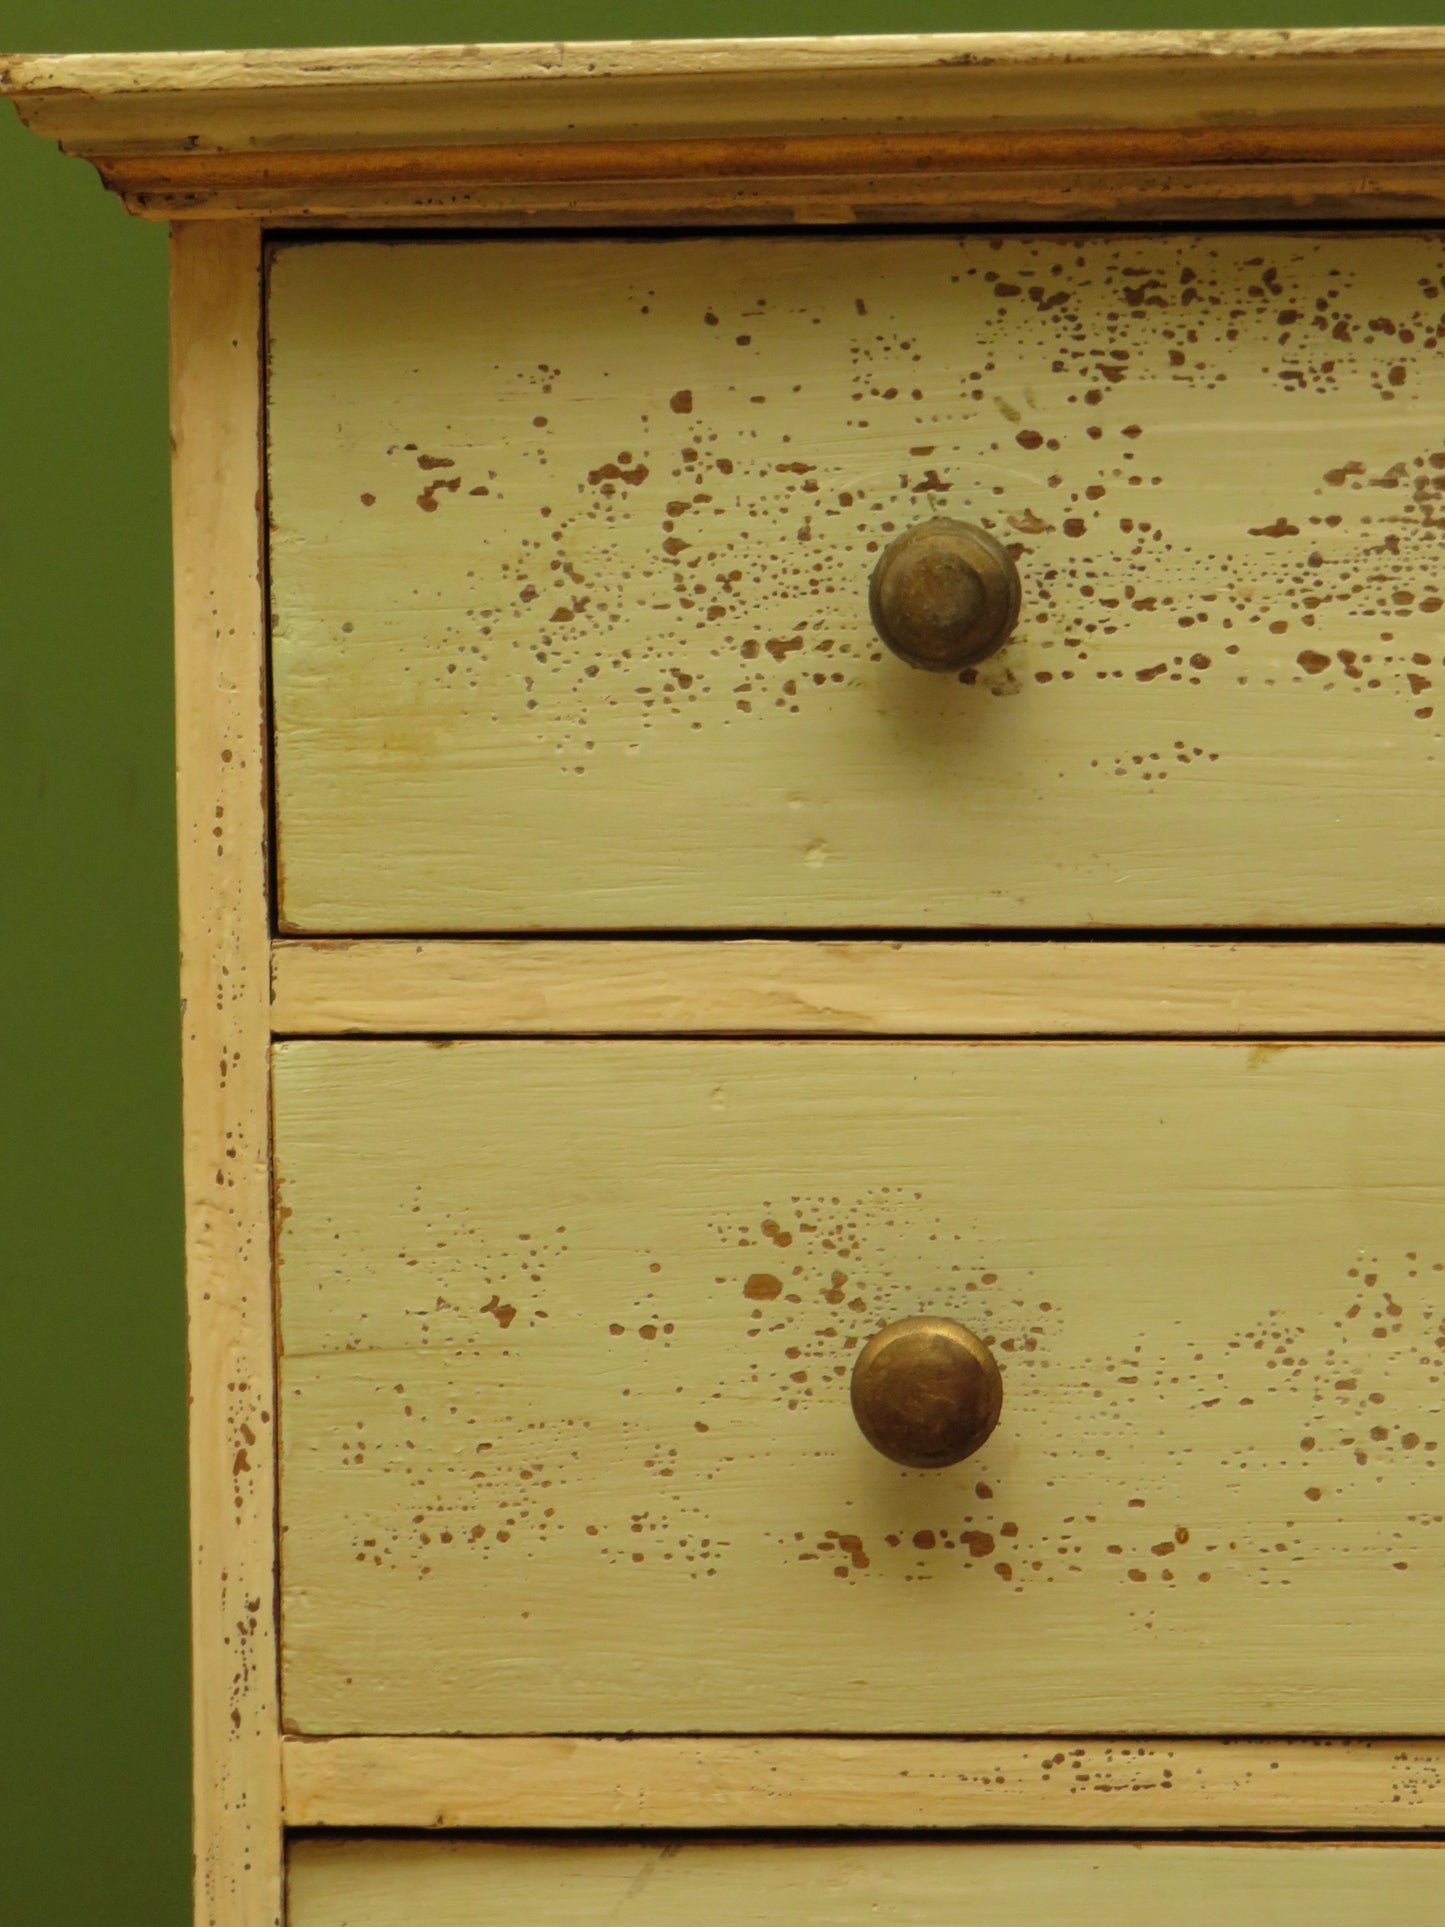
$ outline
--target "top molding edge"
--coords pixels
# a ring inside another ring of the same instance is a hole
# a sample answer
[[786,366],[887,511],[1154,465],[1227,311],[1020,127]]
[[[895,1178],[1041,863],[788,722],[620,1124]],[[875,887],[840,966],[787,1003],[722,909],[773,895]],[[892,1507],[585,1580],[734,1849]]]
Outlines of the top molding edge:
[[[1445,28],[993,34],[481,45],[64,56],[0,55],[0,88],[33,131],[90,160],[136,211],[163,216],[207,213],[398,218],[411,207],[437,217],[512,205],[516,183],[548,182],[526,205],[566,207],[569,184],[587,180],[586,207],[626,209],[674,181],[746,175],[773,186],[747,190],[762,214],[821,192],[848,204],[836,218],[860,218],[864,204],[910,218],[908,181],[931,180],[932,205],[982,212],[1033,207],[1036,181],[1047,207],[1084,191],[1070,182],[1108,164],[1131,170],[1142,207],[1165,211],[1206,184],[1224,206],[1249,171],[1255,194],[1304,162],[1315,211],[1342,207],[1350,178],[1356,203],[1370,207],[1377,162],[1394,212],[1438,204],[1445,191]],[[596,187],[628,176],[627,193]],[[961,184],[950,203],[944,178]]]
[[1202,64],[1416,55],[1445,48],[1445,27],[1362,27],[1354,28],[1028,32],[481,43],[62,55],[0,54],[0,84],[6,93],[111,95],[350,87],[442,84],[523,79],[609,79],[688,74],[797,75],[801,73],[941,67],[1058,66],[1141,59]]
[[[1245,105],[1295,121],[1350,106],[1359,114],[1411,105],[1432,121],[1445,112],[1438,81],[1445,64],[1445,27],[1333,29],[961,34],[487,44],[50,56],[0,54],[0,86],[30,127],[83,154],[148,145],[153,152],[235,151],[267,138],[320,147],[334,145],[331,116],[340,101],[361,119],[345,123],[349,145],[399,144],[410,129],[432,143],[451,119],[450,140],[501,140],[540,117],[553,138],[581,131],[566,124],[563,95],[589,95],[621,130],[645,136],[649,103],[669,99],[677,83],[703,83],[700,92],[719,96],[715,115],[702,100],[688,120],[694,129],[732,130],[729,96],[741,87],[785,112],[788,132],[857,123],[855,89],[906,115],[911,96],[923,114],[946,99],[973,124],[1080,125],[1102,83],[1149,74],[1195,97],[1198,123]],[[1147,98],[1118,102],[1118,125],[1163,123]],[[642,126],[623,119],[634,107],[645,112]]]

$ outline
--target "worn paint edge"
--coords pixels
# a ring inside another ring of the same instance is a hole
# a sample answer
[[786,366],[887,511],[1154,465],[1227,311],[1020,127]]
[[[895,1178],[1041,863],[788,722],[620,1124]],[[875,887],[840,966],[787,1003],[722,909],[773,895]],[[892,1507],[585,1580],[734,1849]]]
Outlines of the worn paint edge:
[[1033,31],[687,39],[600,40],[241,49],[227,51],[0,55],[0,85],[25,94],[80,93],[92,98],[163,91],[196,95],[282,89],[322,92],[366,85],[423,87],[464,82],[587,81],[712,72],[793,79],[808,73],[830,77],[850,70],[1064,66],[1141,57],[1200,65],[1357,59],[1401,60],[1440,48],[1445,34],[1431,26]]
[[1276,164],[1434,162],[1445,160],[1445,124],[1093,130],[887,134],[843,137],[771,135],[653,141],[547,141],[432,147],[182,154],[169,157],[100,153],[90,156],[108,186],[123,194],[269,189],[282,195],[328,187],[467,186],[488,183],[684,181],[725,177],[803,180],[844,174],[880,176],[1084,167],[1143,168],[1238,165],[1262,169]]
[[485,1827],[1014,1828],[1406,1831],[1445,1826],[1445,1740],[1226,1740],[1072,1737],[1029,1739],[444,1738],[284,1739],[285,1811],[289,1826],[455,1828]]
[[[795,125],[856,126],[871,107],[880,125],[938,115],[941,103],[997,121],[1007,112],[1021,125],[1058,125],[1087,97],[1110,106],[1113,118],[1166,125],[1280,111],[1287,119],[1340,110],[1341,97],[1403,117],[1410,105],[1439,106],[1428,76],[1445,51],[1440,27],[1026,32],[255,50],[227,52],[0,56],[0,88],[37,130],[93,152],[109,128],[156,147],[253,146],[283,130],[305,129],[310,143],[353,146],[423,129],[465,139],[478,125],[509,133],[547,116],[583,128],[657,129],[684,120],[738,128],[773,110]],[[1129,84],[1138,73],[1154,83],[1141,98]],[[704,80],[712,97],[701,111],[693,87]]]
[[966,222],[1064,226],[1108,220],[1131,222],[1187,221],[1203,226],[1240,221],[1421,221],[1437,219],[1445,208],[1445,166],[1430,162],[1305,162],[1168,167],[1018,168],[960,171],[686,179],[577,182],[353,184],[347,181],[214,190],[201,186],[124,193],[126,210],[141,218],[264,219],[276,226],[459,227],[528,228],[775,226],[921,225]]

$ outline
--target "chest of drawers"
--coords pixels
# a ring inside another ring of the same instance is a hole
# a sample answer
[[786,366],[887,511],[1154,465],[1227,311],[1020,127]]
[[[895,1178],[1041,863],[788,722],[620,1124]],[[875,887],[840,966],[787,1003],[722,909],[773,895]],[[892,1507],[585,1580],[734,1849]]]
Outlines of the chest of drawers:
[[13,60],[3,76],[26,119],[92,160],[137,213],[172,222],[177,651],[191,1374],[198,1921],[217,1927],[472,1927],[485,1920],[953,1919],[963,1891],[987,1920],[1438,1917],[1445,1740],[1437,1629],[1445,1593],[1445,978],[1440,925],[1445,279],[1445,35],[1409,33],[1079,36]]

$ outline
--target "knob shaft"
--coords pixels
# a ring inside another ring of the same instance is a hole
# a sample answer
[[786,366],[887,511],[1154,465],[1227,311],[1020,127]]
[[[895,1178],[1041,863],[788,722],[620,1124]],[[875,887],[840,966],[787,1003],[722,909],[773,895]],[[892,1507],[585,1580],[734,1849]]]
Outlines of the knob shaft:
[[879,558],[870,581],[870,611],[876,631],[891,650],[911,666],[939,672],[957,672],[978,664],[1003,646],[1017,623],[1021,604],[1021,582],[1013,559],[994,537],[972,524],[938,517],[899,534]]
[[959,1462],[977,1450],[995,1429],[1001,1412],[1003,1389],[998,1367],[987,1346],[964,1325],[946,1317],[915,1316],[890,1324],[873,1336],[858,1355],[851,1378],[851,1403],[860,1431],[875,1449],[898,1464],[919,1469],[940,1468]]

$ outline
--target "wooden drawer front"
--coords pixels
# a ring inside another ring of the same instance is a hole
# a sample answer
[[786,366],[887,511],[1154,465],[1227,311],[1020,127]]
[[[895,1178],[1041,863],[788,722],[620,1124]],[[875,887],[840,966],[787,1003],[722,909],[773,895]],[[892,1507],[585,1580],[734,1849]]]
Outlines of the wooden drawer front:
[[[630,1042],[292,1042],[276,1047],[284,1712],[301,1733],[1445,1731],[1445,1688],[1429,1666],[1445,1602],[1443,1169],[1445,1052],[1434,1046]],[[958,1314],[993,1346],[1006,1386],[1001,1424],[976,1456],[949,1471],[904,1471],[871,1451],[851,1420],[847,1378],[859,1343],[886,1322],[920,1310]]]
[[669,1927],[684,1919],[706,1927],[791,1927],[800,1922],[865,1927],[890,1919],[938,1927],[1031,1927],[1065,1919],[1080,1927],[1215,1927],[1221,1916],[1243,1927],[1274,1927],[1280,1920],[1308,1920],[1315,1927],[1355,1927],[1364,1919],[1405,1927],[1437,1927],[1444,1876],[1437,1849],[1425,1846],[1006,1843],[974,1841],[595,1842],[363,1840],[300,1840],[290,1850],[289,1927],[510,1927],[536,1920],[576,1927],[610,1921]]
[[[1441,914],[1441,492],[1445,487],[1445,362],[1436,345],[1445,254],[1437,234],[1159,234],[341,242],[281,247],[270,272],[272,591],[281,910],[285,928],[341,931],[560,928],[1430,923]],[[937,514],[983,523],[1016,552],[1025,594],[1017,637],[968,684],[904,667],[877,643],[867,613],[868,573],[890,535]]]

